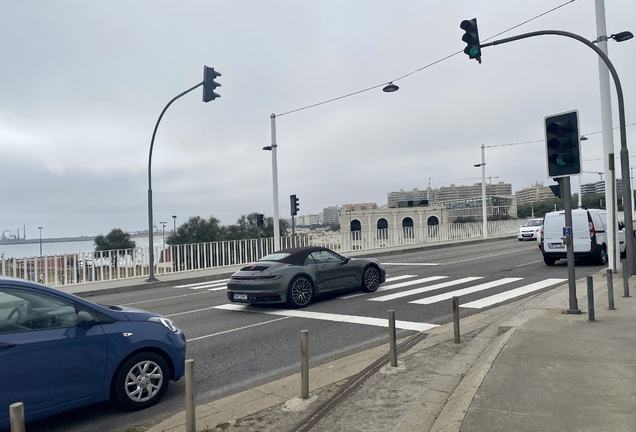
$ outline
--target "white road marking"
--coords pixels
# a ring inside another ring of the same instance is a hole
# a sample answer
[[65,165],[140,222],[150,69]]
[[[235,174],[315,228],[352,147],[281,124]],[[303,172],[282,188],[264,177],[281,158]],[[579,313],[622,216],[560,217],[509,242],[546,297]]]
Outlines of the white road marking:
[[437,266],[442,264],[440,263],[380,263],[383,265],[392,266],[390,265],[397,266]]
[[205,282],[174,286],[174,288],[180,288],[199,289],[203,289],[211,287],[220,286],[221,286],[225,287],[228,280],[227,279],[225,280],[217,280]]
[[441,301],[445,300],[450,299],[455,296],[459,296],[480,291],[494,287],[510,283],[524,279],[522,278],[506,278],[497,280],[462,289],[429,297],[422,299],[409,302],[415,304],[432,304]]
[[212,337],[230,333],[233,332],[250,328],[279,321],[291,318],[289,317],[283,317],[264,322],[254,324],[241,327],[220,332],[208,335],[198,337],[189,339],[187,339],[187,344],[194,341]]
[[519,265],[515,266],[518,267],[520,267],[530,265],[537,263],[540,263],[541,261],[542,260],[538,260],[536,261],[535,261]]
[[[222,305],[215,307],[219,309],[255,313],[259,313],[290,317],[321,320],[325,321],[340,322],[355,324],[368,325],[388,328],[389,324],[388,319],[384,319],[349,315],[335,314],[295,310],[263,309],[242,305],[230,304]],[[408,330],[425,331],[439,326],[434,324],[413,322],[396,320],[396,328]]]
[[178,298],[191,296],[196,295],[205,294],[205,292],[193,292],[195,293],[191,293],[173,296],[159,298],[140,301],[129,303],[120,304],[123,306],[126,306],[152,302],[165,300]]
[[513,298],[561,283],[568,279],[561,279],[553,278],[551,279],[547,279],[518,288],[468,303],[464,304],[460,304],[460,307],[473,308],[481,308],[497,304]]
[[438,284],[415,289],[369,299],[369,301],[387,301],[392,300],[403,297],[415,295],[434,290],[464,283],[479,279],[483,279],[483,277],[467,277],[462,279],[445,282]]
[[[434,276],[415,280],[413,280],[399,283],[380,287],[375,293],[404,287],[437,280],[446,278],[449,276]],[[340,297],[338,298],[342,299],[348,299],[357,297],[365,295],[368,295],[368,293],[359,293]]]
[[392,277],[387,277],[385,281],[386,282],[392,282],[396,281],[410,278],[417,277],[417,275],[402,275],[398,276]]

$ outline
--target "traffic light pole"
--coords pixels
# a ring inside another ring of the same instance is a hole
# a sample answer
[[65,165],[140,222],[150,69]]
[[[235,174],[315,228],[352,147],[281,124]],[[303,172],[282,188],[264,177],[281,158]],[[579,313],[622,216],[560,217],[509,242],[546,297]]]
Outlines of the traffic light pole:
[[154,274],[154,252],[153,237],[154,233],[153,224],[153,208],[152,197],[151,174],[152,153],[157,130],[161,120],[166,111],[172,103],[181,97],[194,90],[199,87],[204,85],[204,80],[198,84],[176,96],[165,106],[160,115],[155,126],[152,137],[150,146],[148,164],[148,208],[149,230],[149,278],[145,281],[149,282],[153,282],[157,281]]
[[480,45],[481,48],[498,45],[531,37],[545,35],[553,35],[569,37],[583,43],[596,52],[607,66],[611,74],[614,81],[617,93],[617,99],[619,111],[619,126],[621,141],[621,147],[620,154],[624,212],[626,251],[626,270],[628,275],[633,275],[636,264],[636,259],[634,243],[634,234],[632,194],[630,182],[629,161],[629,156],[627,147],[625,113],[624,101],[622,87],[619,77],[612,63],[605,53],[591,42],[579,35],[569,32],[557,30],[542,30],[523,34],[503,39]]
[[565,225],[569,232],[564,234],[564,239],[566,243],[566,250],[568,277],[569,295],[569,307],[567,311],[568,314],[580,314],[581,312],[578,306],[578,301],[576,295],[575,263],[573,245],[573,230],[571,197],[571,187],[570,176],[559,178],[562,190],[561,193],[564,202],[565,218]]

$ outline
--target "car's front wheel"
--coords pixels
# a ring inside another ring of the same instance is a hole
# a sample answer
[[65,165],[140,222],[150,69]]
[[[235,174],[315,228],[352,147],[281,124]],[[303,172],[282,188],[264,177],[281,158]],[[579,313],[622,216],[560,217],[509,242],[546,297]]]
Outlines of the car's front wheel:
[[557,260],[554,258],[548,257],[544,255],[544,263],[549,266],[550,266],[554,265]]
[[292,280],[288,290],[288,295],[287,302],[289,306],[296,308],[301,308],[306,306],[313,300],[314,294],[314,289],[313,284],[310,279],[305,276],[298,276]]
[[377,290],[380,284],[380,274],[377,268],[372,266],[366,268],[363,274],[362,283],[362,290],[369,293],[374,292]]
[[124,409],[131,411],[142,410],[158,402],[166,392],[169,381],[169,367],[163,357],[153,352],[142,352],[133,356],[122,364],[115,376],[112,387],[112,395],[116,403]]

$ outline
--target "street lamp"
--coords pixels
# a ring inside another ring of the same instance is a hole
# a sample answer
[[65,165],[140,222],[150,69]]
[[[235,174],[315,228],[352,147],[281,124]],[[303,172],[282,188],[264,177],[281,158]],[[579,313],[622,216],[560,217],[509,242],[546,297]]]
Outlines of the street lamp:
[[39,233],[39,242],[40,254],[40,258],[42,258],[42,231],[43,227],[38,227]]
[[389,82],[383,89],[383,91],[389,93],[397,91],[400,88],[396,85],[392,83],[394,82]]
[[274,251],[280,250],[280,235],[279,216],[278,193],[277,155],[276,132],[276,125],[275,120],[276,116],[273,112],[270,117],[271,121],[271,137],[272,145],[263,147],[263,150],[272,152],[272,167],[273,189],[273,206],[274,244]]
[[484,239],[488,238],[487,215],[486,200],[485,169],[486,164],[485,159],[485,146],[483,143],[481,146],[481,164],[475,164],[474,167],[481,167],[482,177],[482,225],[483,237]]
[[176,236],[176,222],[177,216],[175,215],[172,216],[173,220],[173,236]]
[[168,222],[159,222],[162,226],[162,254],[165,247],[165,227],[167,223]]

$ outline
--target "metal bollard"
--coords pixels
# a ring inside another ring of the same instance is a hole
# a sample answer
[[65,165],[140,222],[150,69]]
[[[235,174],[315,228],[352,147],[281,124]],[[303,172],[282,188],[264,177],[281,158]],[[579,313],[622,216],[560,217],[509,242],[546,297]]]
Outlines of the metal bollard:
[[186,403],[186,432],[196,432],[195,398],[194,383],[194,359],[187,359],[185,362],[185,381]]
[[623,297],[630,297],[629,290],[629,276],[627,270],[627,264],[626,262],[622,262],[623,283],[624,292]]
[[456,296],[452,298],[453,317],[454,327],[454,342],[456,343],[460,343],[459,311],[459,307],[458,296],[457,298]]
[[18,402],[10,405],[10,428],[11,432],[25,432],[24,407],[22,402]]
[[587,276],[587,286],[588,308],[588,320],[592,322],[595,321],[594,299],[593,280],[593,276]]
[[395,311],[390,309],[389,314],[389,329],[390,345],[390,349],[391,367],[397,367],[397,357],[396,338],[395,315]]
[[611,310],[615,310],[614,302],[613,283],[613,276],[612,271],[611,269],[607,269],[607,279],[608,301],[608,309]]
[[305,399],[309,398],[309,373],[308,350],[308,330],[301,330],[301,398]]

